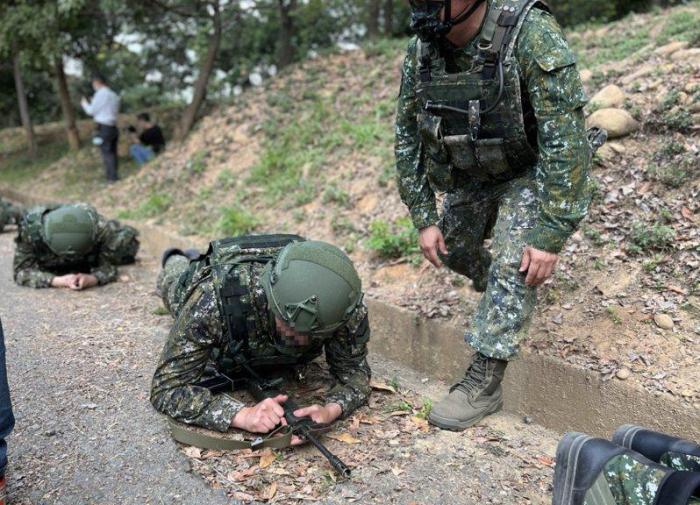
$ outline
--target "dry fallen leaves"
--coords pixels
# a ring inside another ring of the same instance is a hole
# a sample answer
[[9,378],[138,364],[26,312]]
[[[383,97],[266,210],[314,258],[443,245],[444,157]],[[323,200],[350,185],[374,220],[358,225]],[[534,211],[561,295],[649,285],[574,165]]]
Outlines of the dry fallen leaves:
[[277,483],[273,481],[264,491],[261,496],[262,499],[268,501],[273,499],[277,492]]
[[374,390],[385,391],[393,393],[397,393],[396,389],[394,387],[382,382],[371,380],[370,385]]
[[197,459],[201,459],[202,455],[202,451],[199,447],[189,446],[184,448],[183,452],[184,452],[186,456]]
[[357,444],[362,441],[354,437],[348,433],[343,433],[341,434],[336,434],[328,435],[328,438],[343,442],[347,444]]
[[418,429],[422,432],[428,432],[429,430],[429,425],[427,420],[416,416],[412,416],[411,419]]
[[276,459],[276,455],[270,450],[262,453],[260,459],[259,463],[259,467],[264,469],[271,465],[275,460]]

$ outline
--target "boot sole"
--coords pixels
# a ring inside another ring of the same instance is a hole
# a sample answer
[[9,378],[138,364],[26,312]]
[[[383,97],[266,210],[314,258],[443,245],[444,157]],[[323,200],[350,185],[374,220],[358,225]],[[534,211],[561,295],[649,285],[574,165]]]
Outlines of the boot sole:
[[566,434],[557,447],[554,481],[553,505],[572,505],[574,486],[579,456],[582,449],[586,442],[592,439],[592,437],[579,433],[572,432]]
[[431,413],[428,418],[429,423],[434,425],[442,429],[453,431],[462,431],[474,425],[487,416],[495,413],[501,410],[503,406],[503,400],[499,399],[493,406],[488,408],[484,412],[477,416],[465,421],[458,421],[453,419],[440,417]]
[[627,424],[626,425],[620,426],[614,433],[611,441],[617,445],[630,449],[635,436],[639,431],[645,429],[635,425]]

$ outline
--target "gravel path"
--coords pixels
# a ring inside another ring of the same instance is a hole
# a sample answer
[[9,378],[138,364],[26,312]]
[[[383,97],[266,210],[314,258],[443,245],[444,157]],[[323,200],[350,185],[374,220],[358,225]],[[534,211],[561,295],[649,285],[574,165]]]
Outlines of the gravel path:
[[[242,484],[230,483],[214,490],[197,473],[207,477],[207,466],[189,460],[171,439],[163,419],[149,406],[148,397],[151,375],[170,323],[170,316],[159,315],[160,301],[152,292],[158,264],[145,250],[138,265],[120,269],[121,282],[80,293],[63,290],[35,290],[18,287],[11,281],[12,235],[0,234],[0,312],[5,330],[9,377],[17,424],[10,440],[8,484],[13,504],[223,504],[235,502],[225,497],[246,489]],[[362,463],[356,463],[351,482],[330,484],[315,503],[339,504],[352,503],[441,504],[452,505],[548,503],[556,434],[512,416],[501,414],[489,418],[482,426],[458,434],[433,430],[399,445],[389,442],[364,449],[360,444],[344,448],[330,440],[332,448],[348,454],[365,452]],[[376,379],[397,381],[420,397],[439,397],[446,387],[376,356],[370,357]],[[326,473],[324,461],[308,447],[284,453],[271,469],[305,460],[319,468],[319,479]],[[223,473],[237,469],[224,459],[211,458]],[[274,503],[303,503],[283,498],[280,491]]]
[[147,257],[138,265],[121,269],[122,282],[80,293],[63,290],[35,290],[16,286],[11,279],[13,245],[11,233],[0,235],[0,310],[6,337],[9,379],[17,427],[9,440],[8,486],[13,504],[147,504],[196,503],[219,504],[230,503],[222,492],[213,490],[189,471],[189,464],[170,437],[163,420],[152,408],[147,398],[154,365],[166,334],[168,317],[154,315],[159,300],[153,293],[155,260]]

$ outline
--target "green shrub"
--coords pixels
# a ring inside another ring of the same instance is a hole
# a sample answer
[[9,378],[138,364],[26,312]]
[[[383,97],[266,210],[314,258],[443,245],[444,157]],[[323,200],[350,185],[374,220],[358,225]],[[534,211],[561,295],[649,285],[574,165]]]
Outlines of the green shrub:
[[236,206],[221,208],[221,215],[216,225],[216,229],[217,233],[229,236],[244,234],[252,232],[259,223],[256,217],[247,211]]
[[332,202],[337,204],[343,207],[349,207],[350,203],[350,196],[347,192],[340,188],[334,185],[330,185],[323,194],[322,200],[325,205]]
[[141,203],[136,209],[130,210],[124,210],[118,213],[118,218],[123,219],[140,219],[156,217],[166,212],[172,203],[172,196],[164,193],[154,193],[146,200]]
[[418,237],[418,233],[409,218],[400,218],[392,225],[382,220],[377,220],[371,223],[369,229],[370,235],[366,243],[370,249],[377,252],[381,258],[399,258],[419,253]]
[[630,252],[637,254],[652,250],[666,250],[671,248],[675,234],[674,229],[668,226],[657,224],[651,225],[641,222],[636,222],[633,225],[629,238],[631,242],[629,248]]

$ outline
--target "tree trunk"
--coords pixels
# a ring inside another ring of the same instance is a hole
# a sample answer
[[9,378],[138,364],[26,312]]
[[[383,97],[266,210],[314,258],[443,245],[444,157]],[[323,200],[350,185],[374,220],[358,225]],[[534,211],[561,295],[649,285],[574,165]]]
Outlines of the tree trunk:
[[192,100],[186,109],[182,117],[175,137],[179,140],[185,139],[194,124],[199,109],[205,98],[209,81],[220,46],[222,33],[222,26],[220,10],[218,5],[214,5],[214,10],[213,25],[214,31],[210,37],[206,56],[203,60],[200,68],[198,77],[194,87]]
[[69,91],[61,57],[54,58],[54,67],[56,75],[56,81],[60,102],[65,124],[68,141],[71,150],[78,150],[80,147],[80,140],[75,118],[75,113],[72,105]]
[[392,36],[393,32],[393,27],[394,7],[393,0],[385,0],[384,5],[384,36],[388,37]]
[[295,34],[295,29],[294,20],[292,14],[297,6],[297,0],[290,0],[286,2],[283,0],[278,0],[280,19],[280,29],[277,52],[277,64],[280,69],[292,63],[295,53],[293,42],[293,38]]
[[377,38],[379,34],[379,22],[380,4],[380,0],[368,0],[367,17],[367,34],[368,38]]
[[37,152],[37,147],[32,123],[29,111],[24,85],[22,78],[21,67],[19,53],[15,52],[13,56],[13,70],[20,114],[22,125],[25,131],[27,139],[28,151],[31,157],[35,159]]

